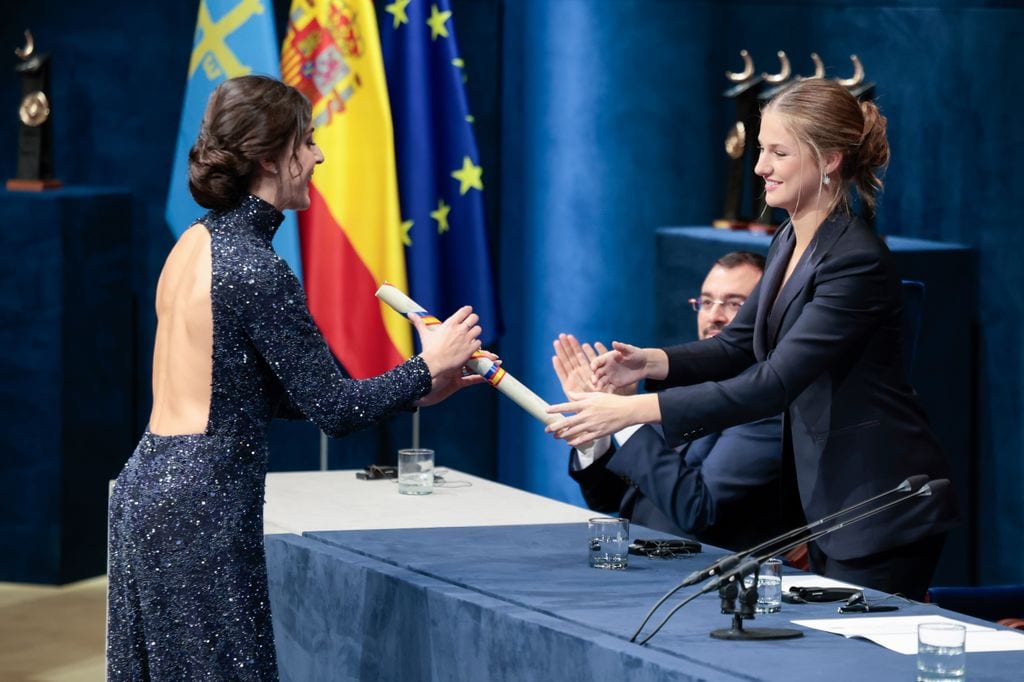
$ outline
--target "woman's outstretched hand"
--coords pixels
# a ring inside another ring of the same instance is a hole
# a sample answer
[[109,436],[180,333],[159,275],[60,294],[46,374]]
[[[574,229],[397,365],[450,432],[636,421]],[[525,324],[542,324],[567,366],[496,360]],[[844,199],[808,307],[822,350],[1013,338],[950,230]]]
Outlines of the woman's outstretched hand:
[[624,396],[601,392],[583,392],[569,391],[570,402],[549,406],[547,413],[574,413],[573,415],[550,424],[546,428],[547,432],[575,447],[614,433],[629,425],[660,422],[660,407],[655,394]]

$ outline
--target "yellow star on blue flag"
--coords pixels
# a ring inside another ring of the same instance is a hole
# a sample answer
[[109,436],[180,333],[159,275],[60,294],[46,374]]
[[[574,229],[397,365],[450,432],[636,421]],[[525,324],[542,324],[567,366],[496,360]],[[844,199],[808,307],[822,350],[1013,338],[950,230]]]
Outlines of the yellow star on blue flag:
[[460,181],[460,195],[465,195],[471,188],[483,191],[482,175],[483,170],[480,166],[474,165],[470,157],[466,156],[463,159],[463,164],[461,168],[451,173],[451,176]]
[[[402,6],[409,22],[398,30],[382,31],[381,38],[393,123],[401,212],[404,219],[414,223],[407,229],[406,258],[410,295],[429,310],[444,316],[469,303],[480,317],[483,343],[493,342],[502,332],[484,208],[483,164],[474,137],[464,84],[467,65],[458,52],[456,27],[458,16],[451,11],[450,0],[417,0]],[[423,120],[431,122],[424,133]]]
[[436,3],[431,6],[431,15],[426,22],[431,29],[431,40],[436,40],[437,37],[449,37],[448,29],[445,25],[452,13],[451,11],[440,11]]
[[451,209],[451,206],[445,204],[444,200],[440,198],[437,209],[431,212],[430,215],[438,224],[437,229],[438,234],[442,234],[446,232],[450,229],[448,221],[448,215]]
[[408,24],[409,20],[406,12],[406,8],[412,0],[395,0],[385,7],[385,11],[393,16],[393,28],[396,29],[402,24]]

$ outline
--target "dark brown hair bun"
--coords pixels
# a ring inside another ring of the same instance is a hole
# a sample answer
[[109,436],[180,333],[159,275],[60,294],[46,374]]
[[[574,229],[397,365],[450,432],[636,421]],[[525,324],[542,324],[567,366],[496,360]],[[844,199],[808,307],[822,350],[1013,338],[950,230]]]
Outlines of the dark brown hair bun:
[[207,105],[199,135],[189,154],[189,189],[196,201],[204,208],[222,210],[236,206],[248,191],[261,160],[276,159],[288,148],[289,142],[296,148],[310,124],[311,106],[307,99],[295,89],[277,80],[262,76],[244,76],[224,81],[212,93]]

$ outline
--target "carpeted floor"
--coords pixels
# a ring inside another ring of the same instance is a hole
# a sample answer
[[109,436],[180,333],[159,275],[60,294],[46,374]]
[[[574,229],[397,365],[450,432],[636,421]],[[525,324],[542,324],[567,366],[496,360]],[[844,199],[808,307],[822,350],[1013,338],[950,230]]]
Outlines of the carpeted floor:
[[104,678],[104,659],[106,576],[101,576],[60,587],[9,583],[0,583],[0,680],[7,682],[101,682]]

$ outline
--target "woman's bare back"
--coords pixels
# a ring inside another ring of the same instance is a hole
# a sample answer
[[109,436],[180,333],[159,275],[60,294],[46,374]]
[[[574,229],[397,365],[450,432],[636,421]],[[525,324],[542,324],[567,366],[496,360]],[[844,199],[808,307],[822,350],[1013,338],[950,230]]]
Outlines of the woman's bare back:
[[204,225],[196,224],[183,233],[166,260],[156,290],[157,327],[154,348],[152,381],[153,389],[153,404],[148,430],[157,435],[174,435],[202,433],[206,430],[211,400],[213,333],[211,294],[211,237]]

